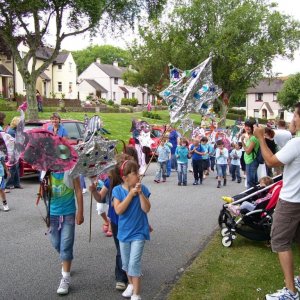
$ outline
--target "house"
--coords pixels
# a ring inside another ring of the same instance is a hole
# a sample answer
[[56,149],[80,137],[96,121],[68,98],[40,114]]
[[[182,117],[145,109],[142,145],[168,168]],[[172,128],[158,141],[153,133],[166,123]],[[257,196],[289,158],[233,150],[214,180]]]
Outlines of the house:
[[151,99],[151,95],[146,88],[129,86],[125,84],[122,78],[123,73],[128,70],[127,68],[118,66],[118,62],[114,62],[112,65],[106,64],[101,63],[100,58],[87,67],[78,77],[78,85],[79,99],[82,101],[87,101],[90,97],[95,98],[100,98],[108,100],[113,100],[117,104],[121,104],[121,98],[137,98],[140,105],[146,105],[148,100]]
[[[76,83],[77,77],[77,67],[72,55],[71,52],[65,51],[61,51],[55,59],[44,72],[42,72],[37,80],[36,88],[44,98],[58,98],[77,99],[77,87]],[[7,98],[11,98],[16,94],[26,95],[26,89],[22,77],[11,55],[0,54],[0,90],[2,90],[2,94]],[[37,61],[36,66],[37,68],[42,65],[44,61],[50,57],[54,50],[49,47],[41,47],[36,52]],[[23,43],[20,43],[18,47],[21,57],[24,57],[29,50]],[[29,64],[29,70],[31,67],[31,61]]]
[[263,79],[254,87],[248,88],[246,95],[246,113],[247,117],[262,118],[268,119],[283,118],[285,117],[284,111],[281,107],[277,100],[278,92],[282,89],[284,82],[285,78],[276,78],[272,79]]

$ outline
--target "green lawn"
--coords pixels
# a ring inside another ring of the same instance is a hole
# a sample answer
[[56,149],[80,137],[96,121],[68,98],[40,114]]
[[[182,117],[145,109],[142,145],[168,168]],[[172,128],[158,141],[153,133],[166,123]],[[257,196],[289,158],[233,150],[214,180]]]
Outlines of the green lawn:
[[[188,300],[202,299],[243,300],[253,299],[254,300],[263,299],[267,293],[274,292],[284,286],[283,277],[276,254],[272,252],[269,246],[264,242],[257,242],[238,236],[231,247],[225,248],[221,243],[221,236],[218,232],[212,239],[204,250],[194,261],[175,285],[168,297],[168,300],[179,300],[183,299]],[[295,261],[298,266],[300,262],[298,252],[294,251],[297,256]]]

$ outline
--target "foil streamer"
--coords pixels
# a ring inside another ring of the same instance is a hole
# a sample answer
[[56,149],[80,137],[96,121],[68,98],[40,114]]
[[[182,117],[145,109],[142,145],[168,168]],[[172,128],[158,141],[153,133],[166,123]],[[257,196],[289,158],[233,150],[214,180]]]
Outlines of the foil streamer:
[[177,127],[182,130],[183,134],[183,136],[186,132],[191,131],[192,131],[194,127],[193,122],[194,121],[189,118],[183,118],[185,119],[181,119],[180,123],[181,124]]
[[114,159],[115,153],[115,149],[117,142],[116,140],[108,140],[99,135],[95,133],[88,141],[81,144],[75,146],[75,150],[77,153],[79,158],[77,163],[71,171],[70,174],[73,178],[80,174],[89,177],[97,176],[99,174],[108,172],[109,169],[114,167],[116,163]]
[[12,136],[5,132],[0,132],[0,151],[5,155],[7,160],[10,161],[14,155],[15,140]]
[[[222,93],[221,89],[213,83],[211,61],[211,57],[210,57],[194,68],[194,69],[182,72],[174,72],[175,75],[170,76],[170,83],[169,87],[161,92],[160,95],[166,102],[169,106],[170,122],[175,123],[184,118],[188,113],[193,112],[199,113],[205,115],[212,105],[214,100]],[[177,81],[173,79],[179,76],[180,77]]]

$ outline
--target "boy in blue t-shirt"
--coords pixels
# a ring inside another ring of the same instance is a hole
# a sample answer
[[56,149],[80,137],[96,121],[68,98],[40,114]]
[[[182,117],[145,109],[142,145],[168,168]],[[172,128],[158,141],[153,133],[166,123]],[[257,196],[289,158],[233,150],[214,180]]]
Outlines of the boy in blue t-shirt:
[[184,138],[180,138],[180,145],[177,146],[175,153],[177,161],[178,182],[178,184],[180,187],[182,183],[185,187],[187,184],[187,177],[188,157],[189,152],[188,145],[188,141]]
[[205,155],[205,152],[201,144],[199,139],[195,139],[193,140],[193,144],[190,148],[190,154],[192,157],[192,162],[194,178],[195,181],[194,181],[193,185],[198,185],[200,179],[200,184],[202,184],[203,178],[203,171],[202,160],[202,156]]

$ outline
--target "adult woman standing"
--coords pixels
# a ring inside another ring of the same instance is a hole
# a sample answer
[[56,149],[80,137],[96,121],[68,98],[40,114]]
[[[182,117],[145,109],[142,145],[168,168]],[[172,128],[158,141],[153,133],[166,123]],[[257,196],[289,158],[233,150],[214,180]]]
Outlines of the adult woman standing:
[[67,131],[66,130],[60,122],[61,122],[61,119],[58,113],[53,113],[50,119],[52,124],[48,126],[48,130],[54,133],[54,135],[57,135],[61,137],[67,137],[68,135]]
[[246,133],[242,135],[241,140],[243,147],[245,151],[244,158],[246,166],[246,172],[247,188],[255,187],[258,181],[257,170],[259,165],[257,161],[255,160],[259,146],[259,142],[255,136],[253,135],[254,127],[254,122],[249,121],[245,121],[245,129]]

